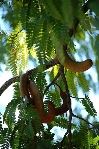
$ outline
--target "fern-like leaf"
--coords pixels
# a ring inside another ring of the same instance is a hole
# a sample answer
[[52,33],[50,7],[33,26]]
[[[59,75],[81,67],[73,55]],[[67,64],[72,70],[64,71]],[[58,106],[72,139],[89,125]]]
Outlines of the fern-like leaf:
[[88,95],[85,94],[85,98],[82,100],[81,101],[86,110],[90,115],[94,117],[95,115],[96,117],[97,113],[93,105],[93,104],[89,98]]

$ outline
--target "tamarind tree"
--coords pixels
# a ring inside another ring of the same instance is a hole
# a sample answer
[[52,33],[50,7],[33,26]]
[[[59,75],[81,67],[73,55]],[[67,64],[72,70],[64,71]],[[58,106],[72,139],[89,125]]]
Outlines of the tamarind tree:
[[[93,68],[99,81],[99,55],[98,51],[99,45],[99,9],[98,11],[99,1],[90,0],[86,1],[78,0],[27,0],[11,1],[4,1],[0,2],[0,6],[1,8],[3,21],[9,23],[9,27],[1,30],[0,53],[0,62],[6,66],[6,71],[11,71],[13,77],[5,81],[0,88],[0,96],[13,83],[13,97],[6,107],[4,114],[0,113],[0,147],[3,149],[8,148],[17,149],[25,149],[29,148],[34,149],[79,149],[99,148],[99,120],[96,119],[97,113],[88,95],[91,90],[98,91],[98,86],[94,81],[91,73]],[[84,109],[87,113],[86,116],[81,113],[82,105]],[[60,135],[60,130],[64,130],[64,136]],[[79,91],[82,89],[83,97],[80,96]],[[56,127],[61,129],[57,132],[54,131]],[[74,100],[77,106],[73,107],[73,102]],[[60,136],[56,140],[54,135]],[[18,111],[18,118],[16,118],[16,114]],[[90,121],[92,117],[94,121]],[[6,124],[6,128],[2,125]],[[81,106],[81,107],[78,106],[78,102]]]

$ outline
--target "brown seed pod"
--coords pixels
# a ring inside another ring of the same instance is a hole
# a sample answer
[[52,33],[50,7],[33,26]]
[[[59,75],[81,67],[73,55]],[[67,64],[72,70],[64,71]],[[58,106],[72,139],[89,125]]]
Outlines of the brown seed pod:
[[44,114],[44,108],[42,96],[40,91],[36,84],[32,81],[31,81],[29,85],[29,90],[31,95],[34,100],[35,104],[35,108],[36,108],[40,116]]
[[54,120],[56,112],[55,111],[55,105],[50,101],[48,101],[48,113],[41,116],[41,123],[50,123]]
[[28,86],[29,82],[28,78],[28,74],[26,73],[25,73],[21,75],[20,80],[20,91],[21,95],[23,98],[28,97],[29,97]]
[[35,83],[31,81],[29,85],[29,90],[31,95],[34,100],[35,104],[35,108],[36,108],[39,114],[41,123],[49,123],[53,121],[55,117],[55,108],[54,104],[50,101],[48,101],[48,109],[49,109],[47,114],[44,113],[44,108],[43,101],[41,93],[39,89]]
[[[81,62],[77,62],[71,59],[69,55],[68,55],[66,51],[66,47],[64,45],[63,48],[60,48],[64,50],[62,50],[62,54],[60,58],[60,53],[58,49],[56,49],[57,58],[60,63],[66,68],[72,71],[77,72],[83,72],[87,70],[91,67],[93,63],[91,59],[87,59],[87,60]],[[62,56],[63,54],[64,61],[62,60]]]
[[57,116],[63,114],[69,110],[68,105],[66,92],[63,92],[61,89],[60,91],[60,95],[63,101],[63,103],[60,107],[56,108],[55,109],[56,114],[55,115]]

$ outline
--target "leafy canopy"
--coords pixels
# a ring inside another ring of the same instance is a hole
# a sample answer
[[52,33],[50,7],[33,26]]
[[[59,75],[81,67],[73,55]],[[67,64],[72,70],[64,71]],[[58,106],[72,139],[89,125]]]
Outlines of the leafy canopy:
[[[6,64],[6,71],[9,70],[12,72],[13,77],[0,88],[0,96],[7,87],[13,83],[14,90],[13,97],[11,101],[7,106],[3,115],[0,115],[0,144],[2,149],[9,148],[10,147],[14,149],[19,148],[27,148],[46,149],[50,148],[55,149],[78,148],[82,149],[97,148],[99,147],[99,125],[95,118],[97,113],[91,101],[88,96],[88,93],[91,88],[95,91],[96,85],[92,78],[91,74],[83,73],[76,73],[69,70],[61,66],[56,58],[56,49],[61,45],[67,45],[67,49],[69,56],[73,59],[77,61],[76,54],[80,55],[79,56],[79,60],[81,61],[87,58],[91,57],[94,63],[94,64],[98,78],[99,80],[99,60],[98,62],[99,55],[98,50],[99,44],[98,40],[99,36],[99,11],[98,7],[99,3],[98,0],[95,1],[89,0],[87,2],[80,0],[61,0],[63,1],[55,0],[29,0],[17,1],[13,0],[8,2],[4,1],[0,2],[1,7],[4,9],[4,13],[1,15],[3,20],[8,22],[11,30],[9,34],[7,30],[5,31],[1,31],[0,51],[1,53],[0,58],[0,62]],[[51,123],[46,125],[40,124],[40,118],[38,113],[32,105],[28,103],[28,99],[26,98],[22,100],[19,87],[21,74],[27,71],[29,65],[32,69],[28,71],[30,79],[34,81],[41,91],[43,97],[44,107],[45,114],[48,112],[48,106],[47,101],[49,100],[53,102],[56,108],[57,107],[61,106],[62,102],[60,95],[61,90],[67,93],[68,97],[69,107],[67,114],[63,114],[56,117]],[[56,126],[59,128],[63,128],[65,133],[64,137],[61,137],[54,140],[54,133],[50,131]],[[85,119],[83,117],[80,112],[82,108],[78,107],[78,103],[84,107],[88,114]],[[80,89],[83,91],[84,97],[78,97],[78,92]],[[72,102],[73,98],[77,104],[74,110],[72,106]],[[8,128],[3,128],[2,122],[2,118],[6,124]],[[94,119],[93,123],[89,122],[91,115]],[[18,120],[16,117],[16,111],[18,114]],[[60,56],[61,54],[61,49],[60,51]],[[61,60],[63,58],[61,55]]]

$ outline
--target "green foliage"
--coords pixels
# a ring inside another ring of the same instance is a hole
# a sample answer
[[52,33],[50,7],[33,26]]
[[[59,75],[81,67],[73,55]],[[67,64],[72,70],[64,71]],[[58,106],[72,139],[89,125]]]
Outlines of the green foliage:
[[21,97],[20,99],[20,94],[18,90],[19,86],[20,85],[16,84],[14,86],[14,94],[13,98],[9,104],[8,104],[4,113],[4,116],[3,117],[5,122],[11,130],[12,128],[13,130],[13,126],[16,122],[16,111],[18,107],[19,103],[20,105],[21,99],[20,101]]
[[[72,96],[75,100],[79,100],[84,107],[87,112],[89,117],[95,117],[97,113],[91,101],[87,95],[86,95],[94,84],[91,77],[84,73],[74,73],[69,70],[65,69],[64,72],[66,78],[65,82],[62,76],[54,80],[57,74],[60,70],[60,65],[54,66],[46,71],[46,69],[51,66],[51,62],[49,65],[49,60],[55,58],[56,54],[56,48],[58,48],[61,55],[60,46],[64,44],[68,45],[68,52],[71,57],[76,60],[74,56],[74,52],[79,54],[80,60],[83,60],[82,55],[85,57],[90,57],[91,55],[90,50],[86,50],[90,47],[93,48],[93,52],[96,56],[94,60],[95,60],[96,68],[99,81],[99,56],[98,52],[99,42],[98,43],[99,36],[98,29],[99,19],[98,1],[92,2],[92,4],[90,0],[85,3],[91,3],[88,6],[90,10],[85,13],[85,9],[88,7],[82,8],[86,1],[78,0],[65,0],[61,1],[57,0],[26,0],[20,1],[12,0],[11,6],[9,8],[9,3],[5,2],[3,4],[6,12],[3,16],[4,20],[8,21],[12,30],[9,35],[2,31],[0,35],[1,39],[0,44],[1,49],[0,62],[6,63],[5,55],[7,55],[7,61],[6,70],[10,70],[12,72],[13,76],[20,75],[27,70],[31,62],[33,63],[33,67],[37,66],[37,69],[31,72],[29,79],[33,80],[39,88],[42,94],[44,102],[44,112],[47,113],[48,111],[48,106],[47,101],[49,100],[53,102],[56,108],[57,107],[61,106],[63,101],[60,96],[60,89],[64,90],[68,96],[68,90],[71,98]],[[88,123],[87,119],[79,118],[79,123],[74,123],[72,114],[74,111],[70,109],[65,114],[57,116],[50,124],[45,125],[40,123],[40,118],[35,106],[29,103],[28,98],[22,99],[20,95],[19,83],[15,83],[13,97],[10,103],[7,105],[3,116],[0,114],[0,145],[1,149],[9,148],[16,149],[25,149],[29,148],[34,149],[63,149],[68,149],[71,144],[72,148],[83,149],[99,148],[99,128],[94,124]],[[55,134],[50,131],[56,126],[59,128],[64,129],[65,133],[64,137],[57,138],[55,141],[54,136]],[[78,98],[78,92],[81,88],[84,94],[85,94],[85,98]],[[80,48],[75,47],[75,43],[80,44]],[[91,41],[91,46],[88,46],[87,42],[89,43]],[[69,108],[72,104],[72,99],[70,104],[69,102]],[[3,121],[6,125],[5,129],[3,125]],[[85,42],[87,36],[89,40]],[[67,95],[66,101],[69,100]],[[79,117],[76,115],[75,119]],[[72,36],[74,32],[75,36]],[[76,108],[81,109],[76,106]],[[97,38],[94,40],[93,38]]]
[[[6,53],[6,48],[4,47],[7,47],[3,45],[6,45],[6,41],[8,37],[7,33],[2,30],[0,30],[0,40],[1,38],[0,43],[0,63],[2,63],[6,64],[6,60],[5,56],[7,56]],[[0,66],[0,72],[2,69],[1,64]]]
[[[88,141],[90,141],[88,140],[89,138],[88,138],[88,130],[87,130],[87,126],[85,124],[81,124],[81,126],[78,129],[73,132],[73,138],[74,138],[73,142],[75,145],[74,145],[76,148],[81,148],[82,149],[83,148],[89,149],[90,148],[90,146]],[[75,140],[76,137],[76,140]],[[75,141],[77,141],[75,142]]]
[[67,77],[68,87],[71,93],[75,96],[77,96],[78,92],[77,94],[77,87],[76,78],[74,77],[76,77],[74,73],[69,71],[66,72]]
[[55,120],[54,125],[59,127],[67,129],[68,125],[68,122],[66,118],[62,117],[56,117]]
[[82,88],[83,92],[88,92],[90,90],[89,87],[89,81],[88,81],[83,73],[79,74],[77,76],[77,81],[80,87]]
[[8,50],[8,57],[9,55],[8,61],[8,65],[7,69],[10,69],[15,76],[19,74],[21,74],[22,69],[25,69],[27,65],[28,58],[28,54],[29,52],[27,48],[27,46],[25,40],[26,40],[25,37],[26,39],[25,35],[26,36],[24,32],[21,29],[21,24],[19,23],[15,29],[11,34],[9,38],[8,39],[8,44],[10,44],[10,46]]
[[97,113],[94,107],[92,102],[91,102],[89,98],[85,93],[85,98],[81,101],[83,105],[83,107],[84,105],[86,110],[92,117],[93,115],[93,117],[97,115]]

